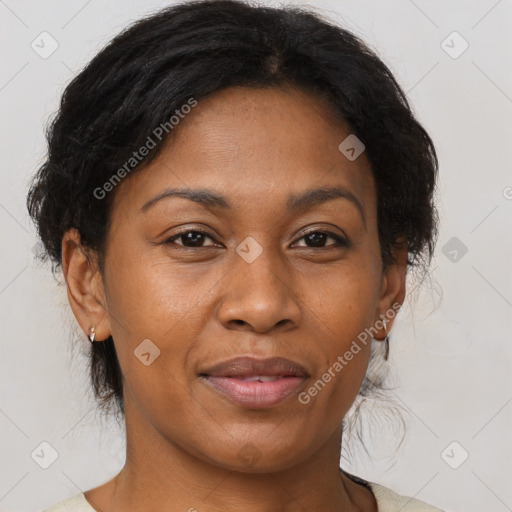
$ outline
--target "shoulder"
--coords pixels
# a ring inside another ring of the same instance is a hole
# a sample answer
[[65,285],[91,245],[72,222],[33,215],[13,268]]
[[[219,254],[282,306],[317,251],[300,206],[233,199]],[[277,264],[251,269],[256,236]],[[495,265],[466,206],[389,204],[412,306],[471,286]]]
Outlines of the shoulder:
[[[440,509],[413,498],[399,495],[390,489],[375,483],[367,482],[375,496],[377,503],[379,512],[445,512]],[[78,495],[58,503],[45,510],[44,512],[96,512],[87,501],[83,493],[79,493]]]
[[83,493],[80,493],[73,497],[60,502],[44,510],[43,512],[95,512],[91,505],[87,502]]
[[416,499],[399,495],[390,489],[376,483],[368,482],[369,485],[375,496],[377,503],[379,512],[445,512],[440,509]]

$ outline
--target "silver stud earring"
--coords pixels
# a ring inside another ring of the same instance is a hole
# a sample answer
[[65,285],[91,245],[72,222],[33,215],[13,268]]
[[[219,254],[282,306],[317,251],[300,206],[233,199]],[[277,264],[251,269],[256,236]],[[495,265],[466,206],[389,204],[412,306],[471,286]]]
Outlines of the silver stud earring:
[[95,327],[93,326],[91,326],[89,330],[89,338],[91,343],[95,342],[94,341],[95,335]]

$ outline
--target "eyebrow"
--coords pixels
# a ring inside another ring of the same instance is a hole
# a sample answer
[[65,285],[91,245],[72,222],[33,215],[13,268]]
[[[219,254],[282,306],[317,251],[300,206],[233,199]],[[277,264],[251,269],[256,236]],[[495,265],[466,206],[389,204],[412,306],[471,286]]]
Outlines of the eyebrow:
[[[366,218],[365,211],[361,203],[351,191],[341,186],[329,186],[313,189],[307,189],[299,194],[288,196],[286,203],[288,211],[295,214],[334,199],[341,198],[346,199],[356,206],[362,218],[364,224],[366,227]],[[161,200],[168,198],[176,197],[188,199],[208,208],[217,208],[228,210],[233,207],[225,197],[213,190],[207,189],[173,188],[167,188],[148,201],[140,208],[139,212],[144,213]]]

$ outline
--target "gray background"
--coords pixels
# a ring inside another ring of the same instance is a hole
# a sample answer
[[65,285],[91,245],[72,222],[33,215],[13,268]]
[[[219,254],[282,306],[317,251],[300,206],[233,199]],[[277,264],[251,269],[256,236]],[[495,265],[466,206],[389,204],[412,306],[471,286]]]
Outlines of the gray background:
[[[382,56],[406,91],[421,122],[432,135],[440,156],[439,209],[442,225],[430,279],[413,293],[393,328],[391,362],[399,387],[392,393],[407,413],[407,438],[397,450],[395,425],[376,420],[368,445],[373,461],[354,445],[355,453],[346,470],[448,510],[471,512],[512,510],[512,447],[509,436],[512,428],[511,346],[512,176],[512,127],[512,3],[508,1],[372,1],[306,2],[364,38]],[[1,356],[0,361],[0,511],[35,511],[108,480],[124,463],[124,443],[118,427],[98,416],[90,394],[83,355],[89,345],[83,332],[73,344],[72,333],[78,326],[67,304],[65,288],[56,284],[48,267],[37,263],[33,256],[37,248],[35,233],[24,207],[29,178],[44,158],[45,144],[43,129],[55,110],[64,86],[112,36],[134,19],[172,2],[140,1],[26,1],[0,0],[0,45],[1,166],[0,217],[2,257],[0,271]],[[58,457],[46,470],[41,467],[52,462],[53,449]],[[373,419],[380,419],[378,406],[373,412]]]

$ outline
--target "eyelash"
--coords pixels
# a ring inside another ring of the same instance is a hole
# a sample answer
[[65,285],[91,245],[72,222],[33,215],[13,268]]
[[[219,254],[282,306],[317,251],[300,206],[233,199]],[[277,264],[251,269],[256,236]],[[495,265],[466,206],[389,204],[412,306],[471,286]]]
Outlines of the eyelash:
[[[326,250],[330,248],[341,247],[347,248],[350,245],[347,239],[331,231],[325,230],[312,230],[302,235],[297,241],[301,240],[311,234],[322,234],[327,236],[336,240],[337,244],[332,244],[326,247],[317,247],[319,248],[305,246],[302,248],[309,249],[321,249]],[[182,236],[188,233],[198,233],[207,237],[215,242],[214,237],[209,232],[199,229],[187,229],[175,234],[168,238],[162,243],[166,245],[169,244],[175,244],[175,241]],[[183,245],[176,244],[183,249],[207,249],[214,246],[198,247],[187,247]]]

